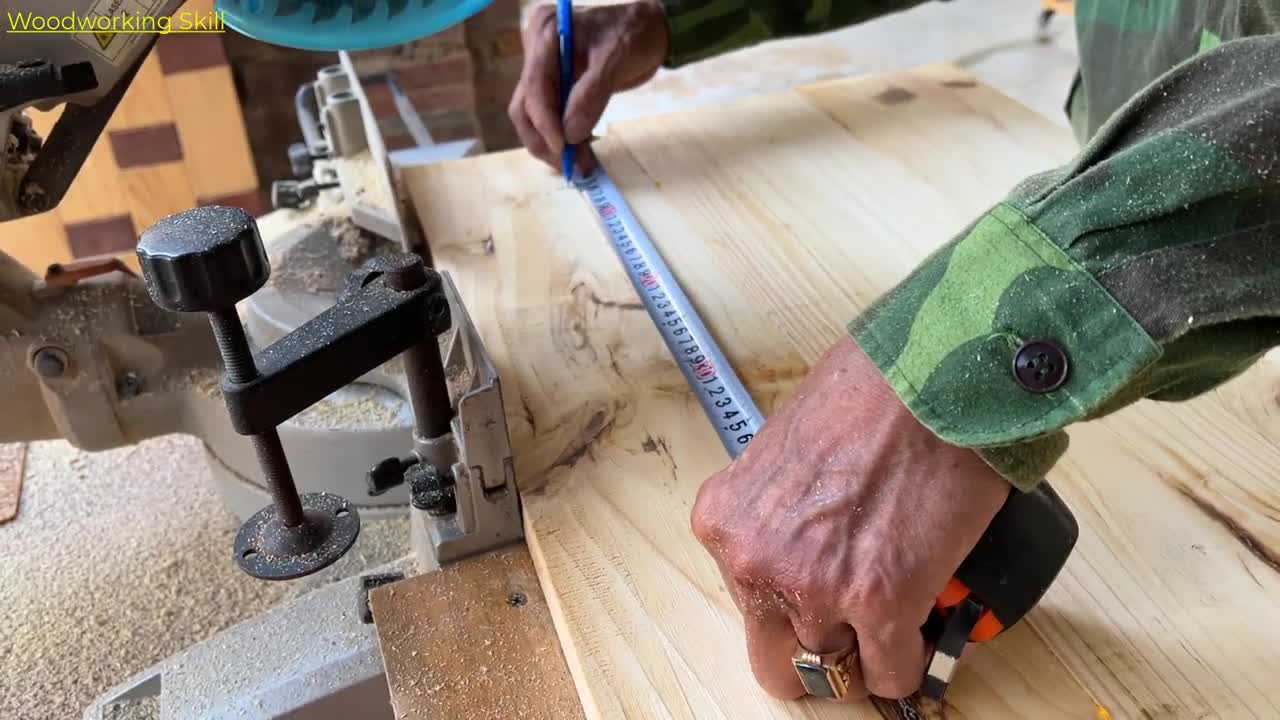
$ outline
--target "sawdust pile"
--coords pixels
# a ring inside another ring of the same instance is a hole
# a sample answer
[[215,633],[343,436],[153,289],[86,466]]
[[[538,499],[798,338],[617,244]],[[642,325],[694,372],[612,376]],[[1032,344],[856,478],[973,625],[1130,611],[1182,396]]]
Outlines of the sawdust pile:
[[272,270],[270,285],[283,292],[336,293],[344,287],[350,273],[360,268],[368,259],[397,252],[397,244],[358,228],[349,217],[327,217],[318,222],[321,231],[309,234],[298,232],[288,238],[281,238],[271,246]]
[[370,389],[366,395],[354,397],[337,393],[311,406],[290,420],[288,424],[311,429],[374,429],[396,427],[399,423],[401,415],[407,413],[406,404],[389,391]]
[[77,718],[95,697],[137,672],[233,624],[318,585],[400,557],[407,552],[407,520],[367,521],[353,550],[329,570],[302,581],[279,583],[259,582],[239,572],[229,555],[238,521],[223,508],[211,482],[199,440],[184,436],[167,436],[133,447],[92,454],[79,452],[62,441],[31,443],[22,514],[0,530],[0,719],[17,720]]

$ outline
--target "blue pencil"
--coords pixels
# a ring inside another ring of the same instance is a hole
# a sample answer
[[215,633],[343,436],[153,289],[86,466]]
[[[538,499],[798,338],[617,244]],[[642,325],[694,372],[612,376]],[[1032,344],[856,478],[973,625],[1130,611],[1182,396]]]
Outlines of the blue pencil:
[[[567,103],[574,80],[574,51],[572,29],[572,0],[557,0],[557,24],[559,40],[560,62],[560,96],[562,119],[567,107]],[[562,151],[562,171],[566,181],[571,182],[574,174],[574,146],[568,143],[567,138]]]

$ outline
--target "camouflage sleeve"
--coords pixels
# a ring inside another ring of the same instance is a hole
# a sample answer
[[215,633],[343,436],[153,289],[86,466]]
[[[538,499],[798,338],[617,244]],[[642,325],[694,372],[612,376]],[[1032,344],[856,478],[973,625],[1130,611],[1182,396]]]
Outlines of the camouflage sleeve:
[[852,25],[921,4],[926,0],[760,0],[661,0],[667,15],[670,32],[670,50],[666,66],[675,67],[769,40],[819,33]]
[[[1187,61],[1161,77],[1116,112],[1070,165],[1027,179],[850,324],[850,332],[920,421],[947,442],[974,449],[1020,489],[1032,488],[1067,448],[1066,425],[1104,415],[1142,398],[1176,402],[1203,393],[1244,370],[1280,340],[1280,85],[1280,35],[1232,41]],[[1023,352],[1038,339],[1062,352]],[[1040,365],[1015,373],[1017,359]],[[1065,368],[1065,381],[1051,387]]]

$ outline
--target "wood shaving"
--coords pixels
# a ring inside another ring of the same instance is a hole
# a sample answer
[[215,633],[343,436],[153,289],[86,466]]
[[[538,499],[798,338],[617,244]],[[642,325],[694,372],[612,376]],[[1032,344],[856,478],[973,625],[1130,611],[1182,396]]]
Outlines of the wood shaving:
[[373,397],[348,398],[336,395],[322,400],[288,421],[288,424],[311,429],[371,429],[395,427],[400,417],[407,412],[406,403],[394,398],[388,390]]

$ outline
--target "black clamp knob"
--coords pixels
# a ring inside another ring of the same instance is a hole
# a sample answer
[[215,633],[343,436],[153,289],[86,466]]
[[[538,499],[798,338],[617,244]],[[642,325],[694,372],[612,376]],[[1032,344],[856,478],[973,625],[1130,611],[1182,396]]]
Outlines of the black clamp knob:
[[382,460],[369,470],[366,475],[367,491],[370,496],[379,496],[405,483],[405,472],[417,462],[416,457],[404,458],[391,457]]
[[269,263],[253,217],[239,208],[213,206],[194,209],[164,218],[142,232],[137,253],[148,291],[158,306],[174,312],[214,312],[230,308],[262,287],[270,275]]
[[287,150],[288,157],[293,176],[298,179],[310,178],[314,170],[314,163],[315,157],[305,143],[298,142],[290,145]]
[[[234,304],[251,295],[269,279],[269,263],[254,219],[244,209],[214,206],[184,211],[159,221],[143,232],[136,251],[148,291],[158,306],[174,312],[208,312],[225,370],[224,387],[247,384],[260,377]],[[292,579],[314,573],[332,564],[350,548],[359,533],[360,523],[356,509],[340,496],[326,493],[299,495],[277,431],[273,428],[250,435],[273,502],[243,523],[235,542],[235,560],[246,573],[261,579]]]
[[320,183],[313,180],[277,180],[272,183],[271,198],[273,209],[299,209],[313,201],[322,190],[338,187],[338,183]]

